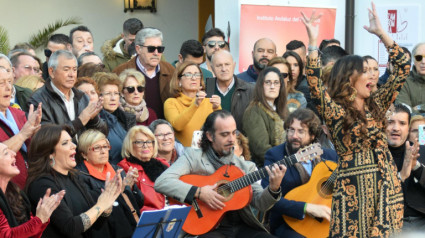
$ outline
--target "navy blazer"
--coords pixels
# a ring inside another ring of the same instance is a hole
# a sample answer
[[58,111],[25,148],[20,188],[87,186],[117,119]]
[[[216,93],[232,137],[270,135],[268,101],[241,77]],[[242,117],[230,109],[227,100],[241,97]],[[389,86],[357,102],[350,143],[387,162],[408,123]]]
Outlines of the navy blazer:
[[[301,220],[304,218],[304,210],[305,202],[294,201],[285,199],[284,197],[288,192],[302,184],[300,176],[296,168],[292,166],[287,168],[287,170],[281,184],[282,193],[282,197],[273,207],[270,212],[270,226],[272,234],[282,237],[302,237],[288,226],[283,219],[282,215],[289,216]],[[265,166],[272,164],[282,159],[283,157],[288,155],[286,149],[286,142],[268,150],[265,155]],[[337,162],[338,158],[337,154],[334,150],[328,149],[323,149],[323,153],[321,156],[322,160],[329,160]],[[269,183],[269,178],[265,177],[261,183],[263,187],[267,187]]]

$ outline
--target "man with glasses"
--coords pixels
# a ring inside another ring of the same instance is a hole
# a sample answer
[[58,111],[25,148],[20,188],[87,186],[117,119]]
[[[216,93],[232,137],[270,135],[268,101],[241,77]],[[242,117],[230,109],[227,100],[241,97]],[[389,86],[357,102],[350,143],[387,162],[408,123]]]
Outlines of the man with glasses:
[[132,55],[130,54],[128,49],[130,45],[135,41],[136,35],[139,30],[143,29],[143,22],[136,18],[131,18],[126,20],[123,24],[123,32],[119,36],[114,39],[106,41],[101,48],[101,52],[103,53],[104,57],[103,62],[108,70],[112,71],[118,66],[126,62],[131,59]]
[[259,74],[268,64],[270,60],[276,56],[276,46],[274,42],[270,39],[267,38],[263,38],[256,41],[254,45],[254,48],[252,52],[253,64],[249,66],[247,70],[237,75],[237,77],[247,82],[256,84],[255,83]]
[[212,56],[214,53],[226,47],[225,38],[225,36],[223,32],[218,28],[214,28],[206,32],[202,38],[202,45],[203,43],[204,52],[206,55],[206,60],[204,63],[200,64],[200,67],[210,71],[212,72],[211,62]]
[[251,100],[253,96],[254,85],[246,82],[240,79],[234,75],[234,69],[236,64],[233,60],[232,55],[227,50],[222,50],[215,53],[212,57],[211,65],[212,69],[216,76],[215,95],[219,95],[221,98],[221,105],[222,109],[231,112],[236,122],[238,130],[242,131],[243,126],[242,121],[243,115]]
[[412,52],[413,68],[410,72],[410,74],[407,78],[396,100],[396,103],[403,103],[409,106],[414,109],[417,105],[425,104],[425,46],[425,42],[423,42],[418,44],[413,48]]
[[170,81],[175,69],[172,65],[165,61],[161,61],[161,57],[165,49],[163,45],[163,37],[162,32],[154,28],[144,28],[136,34],[135,42],[137,55],[127,62],[114,69],[113,72],[118,75],[126,69],[135,69],[141,72],[144,76],[146,81],[145,100],[148,107],[154,110],[158,118],[164,119],[164,113],[163,104],[170,94]]
[[[328,160],[336,162],[338,158],[335,150],[323,149],[323,153],[320,158],[315,159],[311,161],[301,163],[297,163],[293,166],[288,168],[286,174],[281,182],[282,198],[275,204],[270,213],[270,223],[271,233],[279,237],[303,237],[287,225],[283,219],[282,215],[301,220],[307,215],[319,218],[323,218],[329,221],[330,219],[331,209],[327,206],[285,199],[285,195],[293,189],[306,183],[310,178],[312,171],[319,162]],[[272,164],[282,159],[283,157],[295,154],[300,149],[318,141],[321,130],[321,124],[319,119],[314,112],[309,109],[298,109],[289,115],[284,124],[285,128],[287,132],[286,137],[286,142],[280,145],[274,147],[268,150],[265,155],[265,166]],[[262,187],[268,186],[268,180],[266,178],[262,180]],[[309,229],[314,229],[314,227],[309,227]]]
[[43,64],[43,72],[42,76],[45,80],[49,77],[48,68],[48,62],[51,55],[58,50],[66,50],[71,51],[72,47],[68,36],[64,34],[54,34],[49,38],[46,49],[44,50],[44,54],[46,58],[46,62],[44,63]]

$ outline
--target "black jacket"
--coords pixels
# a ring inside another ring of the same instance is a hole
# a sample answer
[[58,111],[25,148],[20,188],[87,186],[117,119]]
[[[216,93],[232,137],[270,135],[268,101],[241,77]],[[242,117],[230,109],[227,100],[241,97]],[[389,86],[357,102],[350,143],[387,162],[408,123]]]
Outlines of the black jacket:
[[[411,171],[411,175],[402,183],[402,185],[404,196],[405,212],[405,216],[419,216],[425,218],[425,170],[423,165],[425,162],[425,146],[421,145],[419,152],[420,156],[417,160],[422,163],[421,167],[414,171]],[[404,142],[401,147],[396,148],[389,146],[390,151],[396,164],[398,172],[401,171],[404,159],[405,146]]]
[[[118,205],[114,205],[112,213],[107,220],[107,224],[109,231],[109,237],[120,238],[130,238],[135,230],[137,224],[131,212],[131,210],[125,201],[121,194],[116,201]],[[97,200],[101,193],[101,189],[104,189],[104,181],[98,179],[90,175],[84,163],[80,163],[76,168],[80,171],[79,176],[92,196],[94,200]],[[128,187],[124,190],[125,193],[128,197],[140,218],[140,208],[143,207],[144,198],[142,192],[136,187],[138,186],[133,186],[133,190]],[[115,171],[120,167],[112,165]],[[123,179],[125,175],[123,171]]]
[[28,105],[33,104],[35,109],[41,101],[42,103],[42,124],[51,123],[61,125],[67,124],[71,129],[71,137],[79,135],[87,129],[96,129],[107,135],[108,133],[108,128],[106,123],[98,115],[84,126],[78,117],[87,106],[89,103],[89,98],[80,90],[72,88],[74,94],[75,118],[72,122],[68,115],[68,114],[62,99],[53,89],[51,85],[51,81],[50,79],[46,81],[45,85],[35,92],[28,100]]
[[231,107],[231,113],[235,120],[237,124],[237,127],[239,131],[243,131],[243,125],[242,121],[243,115],[245,111],[252,99],[254,90],[255,84],[245,82],[245,81],[234,76],[235,84],[235,88],[234,92],[232,96]]

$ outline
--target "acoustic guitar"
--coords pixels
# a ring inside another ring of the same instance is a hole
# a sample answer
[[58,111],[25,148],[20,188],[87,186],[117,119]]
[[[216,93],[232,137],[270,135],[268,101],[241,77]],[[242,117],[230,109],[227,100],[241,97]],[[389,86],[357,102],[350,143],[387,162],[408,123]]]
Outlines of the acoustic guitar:
[[[226,198],[224,202],[225,206],[222,210],[214,210],[197,198],[192,206],[190,211],[182,228],[187,233],[194,235],[202,235],[214,229],[227,211],[242,209],[249,204],[252,198],[252,193],[251,184],[269,175],[265,168],[260,169],[245,175],[243,171],[236,166],[232,165],[224,165],[217,170],[214,174],[208,176],[196,175],[185,175],[180,177],[180,181],[199,187],[217,184],[216,192]],[[311,160],[319,156],[323,153],[320,144],[316,143],[300,150],[296,154],[286,157],[275,163],[279,165],[282,164],[288,167],[298,162]],[[170,203],[179,203],[176,201],[170,201]],[[267,167],[271,168],[274,164],[272,164]]]
[[[285,199],[298,201],[331,207],[332,197],[332,192],[337,175],[335,171],[337,164],[332,161],[322,161],[316,165],[312,172],[310,179],[306,184],[297,187],[290,191],[285,195]],[[326,219],[321,218],[317,218],[307,215],[301,220],[283,215],[285,221],[293,230],[306,237],[313,237],[315,238],[328,237],[330,224]]]

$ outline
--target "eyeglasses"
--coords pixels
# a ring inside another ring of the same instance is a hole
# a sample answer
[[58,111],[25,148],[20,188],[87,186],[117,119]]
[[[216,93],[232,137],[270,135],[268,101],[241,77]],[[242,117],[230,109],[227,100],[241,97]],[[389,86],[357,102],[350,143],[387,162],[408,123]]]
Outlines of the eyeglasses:
[[284,79],[288,77],[290,75],[287,73],[281,73],[282,78],[284,78]]
[[226,45],[225,41],[208,41],[206,45],[208,45],[208,47],[213,48],[214,48],[217,44],[219,48],[224,48]]
[[26,71],[34,71],[35,73],[39,73],[40,72],[40,68],[36,67],[32,67],[28,65],[25,65],[24,68]]
[[104,145],[102,146],[98,145],[100,146],[95,146],[89,149],[90,150],[94,152],[100,152],[101,150],[108,151],[109,151],[111,147],[109,146],[111,145]]
[[50,57],[51,56],[53,52],[49,49],[44,49],[44,53],[45,57]]
[[273,86],[272,85],[276,86],[280,86],[280,81],[266,81],[263,83],[269,87]]
[[165,49],[165,46],[143,46],[141,47],[146,47],[148,52],[151,53],[155,52],[156,49],[158,52],[159,53],[163,53]]
[[425,56],[425,55],[415,55],[414,57],[416,61],[421,62],[419,61],[423,61],[422,60]]
[[145,92],[144,91],[144,87],[142,86],[133,87],[135,86],[130,86],[128,87],[124,87],[124,89],[126,89],[129,94],[130,92],[130,94],[135,92],[136,88],[139,93]]
[[201,73],[192,73],[194,74],[190,73],[185,73],[180,76],[180,77],[184,76],[185,78],[192,79],[192,78],[199,79],[203,76],[202,75]]
[[158,139],[162,139],[163,140],[172,138],[174,135],[174,133],[170,132],[166,133],[155,134],[155,135]]
[[153,140],[145,141],[137,140],[133,142],[133,144],[140,148],[145,147],[149,147],[153,146],[154,141]]
[[298,135],[301,139],[302,138],[306,135],[306,131],[304,130],[296,130],[292,128],[288,128],[287,131],[288,136],[293,136],[295,133],[296,131]]
[[121,94],[118,92],[105,92],[100,94],[102,95],[100,96],[107,97],[118,96]]

